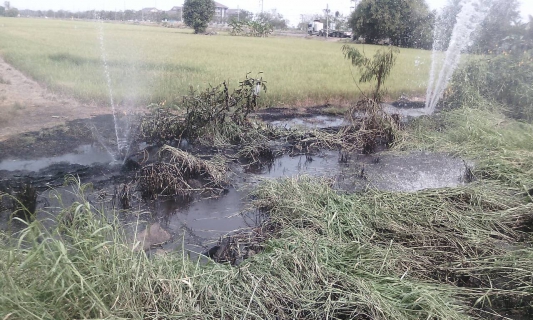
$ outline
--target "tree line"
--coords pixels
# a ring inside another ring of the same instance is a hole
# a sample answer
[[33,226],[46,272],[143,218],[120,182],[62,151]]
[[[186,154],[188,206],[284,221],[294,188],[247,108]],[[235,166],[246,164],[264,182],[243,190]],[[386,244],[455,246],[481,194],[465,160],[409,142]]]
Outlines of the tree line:
[[[93,19],[97,18],[105,20],[115,20],[119,21],[138,20],[143,20],[162,21],[166,19],[179,18],[179,16],[174,13],[169,11],[149,12],[144,12],[140,10],[111,11],[99,10],[91,10],[74,12],[66,10],[60,10],[56,11],[52,10],[17,10],[16,7],[6,11],[4,7],[0,6],[0,16],[9,16],[15,17],[19,14],[24,17],[45,18],[70,19],[72,18],[79,19]],[[8,15],[11,10],[12,14]]]
[[17,17],[19,14],[19,10],[16,8],[12,8],[6,9],[5,7],[1,6],[0,7],[0,16],[11,17]]
[[[462,7],[464,1],[458,0],[449,0],[440,13],[430,10],[425,0],[362,0],[351,15],[348,22],[357,38],[364,38],[366,43],[380,43],[386,38],[391,44],[404,47],[431,49],[433,42],[435,24],[438,23],[446,27],[443,37],[446,49],[448,45],[456,18]],[[470,51],[476,53],[489,53],[505,50],[520,49],[525,50],[533,48],[533,37],[532,33],[533,21],[532,16],[527,23],[520,20],[520,4],[518,0],[482,0],[482,4],[489,9],[487,15],[475,33],[473,45],[470,47]]]

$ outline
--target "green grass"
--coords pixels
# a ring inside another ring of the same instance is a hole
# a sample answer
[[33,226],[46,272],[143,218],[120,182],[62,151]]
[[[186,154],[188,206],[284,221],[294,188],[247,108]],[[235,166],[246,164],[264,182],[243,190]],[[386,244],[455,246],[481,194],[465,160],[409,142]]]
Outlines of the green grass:
[[[94,100],[107,103],[109,99],[101,58],[99,35],[102,26],[115,99],[124,103],[132,102],[140,105],[154,102],[179,100],[190,88],[203,88],[209,83],[214,85],[228,79],[234,84],[250,72],[254,75],[261,71],[268,82],[268,92],[265,97],[267,105],[311,105],[351,101],[359,95],[353,80],[359,77],[343,57],[340,43],[282,37],[259,38],[237,37],[222,34],[215,36],[194,35],[188,30],[128,25],[75,21],[62,21],[38,19],[16,19],[0,18],[0,55],[9,63],[52,89],[65,92],[85,101]],[[430,51],[402,49],[392,75],[385,84],[392,98],[403,94],[423,94],[425,90],[430,63]],[[363,49],[370,56],[380,47],[366,45]]]
[[0,234],[0,310],[0,318],[17,319],[120,318],[167,319],[326,319],[480,319],[491,318],[490,314],[527,315],[533,310],[533,290],[531,275],[533,256],[531,230],[532,200],[524,190],[532,187],[533,125],[518,122],[503,115],[497,107],[482,105],[446,111],[437,117],[421,119],[408,128],[399,149],[420,149],[452,152],[478,160],[474,172],[478,180],[466,186],[407,193],[370,191],[354,194],[342,194],[335,191],[324,181],[304,177],[265,182],[253,191],[253,207],[268,211],[271,226],[277,231],[264,245],[264,250],[236,267],[212,263],[202,264],[179,251],[148,258],[144,252],[133,251],[119,224],[105,220],[108,215],[93,207],[83,196],[84,188],[74,183],[79,202],[64,209],[57,217],[69,217],[70,224],[59,224],[57,229],[46,229],[37,221],[17,235]]
[[476,164],[474,173],[480,178],[499,180],[517,188],[533,188],[533,125],[512,119],[504,115],[505,110],[498,106],[482,100],[476,102],[479,106],[463,107],[446,112],[438,118],[423,118],[414,123],[412,128],[397,148],[412,149],[422,149],[448,152],[475,160]]

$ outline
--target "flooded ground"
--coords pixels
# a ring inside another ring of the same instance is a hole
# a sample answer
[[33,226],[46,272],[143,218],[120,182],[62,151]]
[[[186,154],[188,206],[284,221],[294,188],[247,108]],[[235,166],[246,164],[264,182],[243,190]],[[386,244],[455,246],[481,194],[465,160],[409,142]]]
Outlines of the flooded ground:
[[53,164],[65,163],[68,164],[91,165],[96,164],[109,164],[114,161],[113,157],[104,149],[95,145],[81,145],[73,150],[73,152],[53,157],[45,157],[31,160],[9,159],[0,161],[0,171],[15,171],[19,170],[26,171],[38,171],[47,167]]
[[346,125],[346,121],[342,117],[327,115],[313,115],[315,116],[293,118],[276,120],[270,122],[273,126],[287,128],[297,128],[301,127],[311,129],[335,128],[341,126]]
[[[40,213],[36,219],[48,220],[60,211],[60,207],[73,203],[77,199],[71,188],[63,186],[65,176],[70,175],[79,178],[82,183],[92,183],[94,187],[86,196],[90,203],[102,208],[112,217],[117,216],[127,227],[133,245],[140,249],[172,250],[185,248],[194,253],[205,253],[227,235],[238,230],[249,230],[259,225],[263,218],[259,213],[246,210],[247,192],[263,180],[307,175],[329,178],[340,192],[362,192],[369,188],[401,192],[413,192],[429,188],[452,187],[469,182],[469,165],[461,159],[444,154],[420,153],[395,154],[385,151],[367,155],[326,150],[309,154],[293,155],[286,153],[257,165],[250,165],[234,160],[230,162],[229,182],[226,188],[218,194],[197,194],[181,197],[161,197],[156,200],[144,201],[139,195],[133,195],[128,209],[124,210],[119,200],[121,190],[131,187],[134,194],[137,170],[113,161],[113,156],[98,143],[104,136],[90,139],[83,133],[81,139],[77,139],[81,132],[89,132],[77,123],[59,130],[52,130],[50,135],[28,134],[28,140],[36,144],[34,150],[46,150],[41,158],[35,152],[20,154],[25,149],[5,148],[6,152],[0,159],[0,188],[10,194],[22,183],[31,182],[38,190],[37,208]],[[314,129],[340,127],[344,122],[344,118],[324,115],[312,115],[304,117],[287,116],[269,121],[273,126],[292,127],[301,126]],[[9,228],[9,214],[3,214],[0,220],[0,228]],[[141,143],[135,147],[152,151],[158,149]],[[5,141],[3,146],[14,146],[15,142]],[[94,119],[86,124],[87,128],[96,123]],[[84,142],[73,148],[73,143],[78,140]],[[187,150],[194,150],[193,146],[188,145]]]

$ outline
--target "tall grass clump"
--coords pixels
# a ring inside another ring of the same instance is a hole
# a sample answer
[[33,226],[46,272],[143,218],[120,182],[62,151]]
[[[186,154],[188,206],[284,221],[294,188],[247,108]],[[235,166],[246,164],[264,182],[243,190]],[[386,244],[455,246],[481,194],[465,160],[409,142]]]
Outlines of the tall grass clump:
[[532,56],[533,52],[529,52],[508,54],[507,53],[495,56],[485,56],[481,58],[472,58],[465,66],[455,73],[452,81],[452,85],[447,96],[447,103],[453,107],[475,104],[477,101],[486,100],[504,105],[509,115],[515,118],[524,120],[530,122],[533,120],[533,88],[530,83],[533,83],[533,60]]
[[[532,278],[529,259],[533,254],[530,234],[521,230],[529,223],[520,224],[518,217],[531,219],[530,204],[505,186],[497,183],[481,183],[458,189],[429,190],[417,193],[394,193],[372,192],[350,195],[339,195],[322,181],[300,178],[266,183],[256,191],[257,205],[268,211],[272,222],[282,226],[281,239],[290,239],[292,234],[308,234],[308,245],[319,247],[327,244],[325,265],[350,276],[367,280],[391,281],[391,287],[386,287],[379,293],[382,297],[394,293],[394,283],[417,286],[428,293],[414,300],[425,304],[412,309],[422,312],[403,316],[403,318],[449,318],[462,319],[516,311],[523,314],[531,313],[533,292],[531,284]],[[291,242],[291,249],[299,253],[299,245]],[[507,251],[511,246],[517,246],[518,251]],[[316,255],[317,261],[324,261],[324,256]],[[306,242],[300,239],[300,246]]]

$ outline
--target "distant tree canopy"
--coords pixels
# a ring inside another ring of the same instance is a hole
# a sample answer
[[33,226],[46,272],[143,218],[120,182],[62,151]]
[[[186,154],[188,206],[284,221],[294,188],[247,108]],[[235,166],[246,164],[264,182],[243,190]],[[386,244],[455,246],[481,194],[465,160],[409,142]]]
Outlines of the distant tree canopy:
[[330,19],[331,23],[335,25],[335,29],[338,30],[344,30],[348,28],[349,28],[348,23],[348,17],[345,16],[337,11]]
[[435,14],[430,12],[425,0],[362,0],[350,17],[349,23],[355,35],[364,37],[368,43],[375,43],[386,38],[390,38],[391,42],[396,45],[408,47],[423,48],[430,48],[432,43],[433,27],[435,19]]
[[490,8],[486,17],[478,29],[475,35],[475,41],[471,51],[478,53],[489,53],[494,51],[510,49],[513,44],[520,40],[523,26],[520,21],[520,2],[517,0],[486,0]]
[[212,19],[214,15],[215,11],[215,4],[213,0],[185,0],[183,7],[183,18],[186,25],[194,29],[195,33],[202,33],[206,31],[208,24]]
[[270,24],[274,29],[281,29],[283,30],[288,28],[288,21],[279,13],[278,13],[274,10],[271,12],[264,12],[257,15],[257,20]]
[[19,13],[19,10],[16,8],[10,8],[10,9],[5,11],[5,16],[8,17],[18,17]]
[[437,15],[435,20],[436,30],[435,38],[438,42],[437,50],[443,50],[447,48],[451,39],[452,32],[455,24],[456,24],[456,18],[461,10],[462,6],[462,0],[448,0],[447,4],[445,5]]
[[5,8],[2,6],[0,6],[0,16],[4,16],[5,14]]
[[254,16],[254,15],[252,12],[244,10],[239,10],[239,11],[228,15],[228,20],[229,22],[234,21],[244,21],[244,22],[253,20]]
[[[523,50],[532,48],[531,44],[527,36],[528,24],[520,22],[520,14],[519,10],[520,4],[519,0],[484,0],[482,3],[484,10],[488,10],[487,15],[473,34],[473,43],[468,51],[475,53],[498,53],[515,49]],[[462,8],[462,2],[459,0],[448,0],[447,4],[438,15],[436,22],[440,27],[438,30],[443,30],[440,34],[436,35],[441,42],[439,49],[447,49],[457,17]]]

